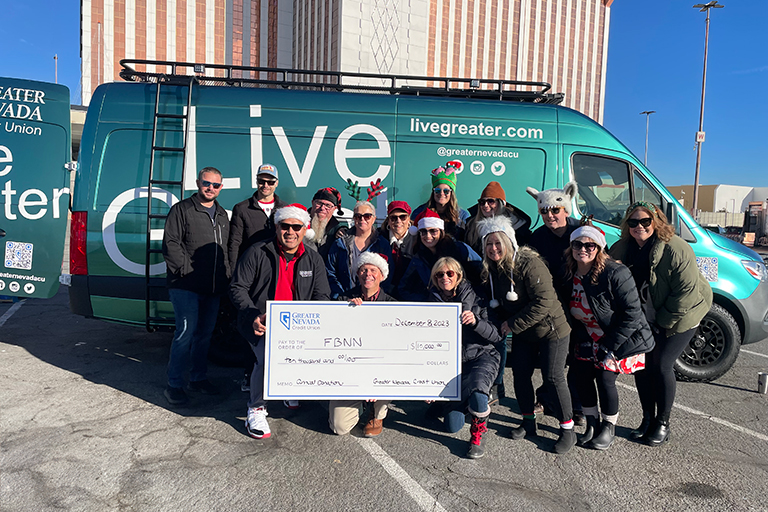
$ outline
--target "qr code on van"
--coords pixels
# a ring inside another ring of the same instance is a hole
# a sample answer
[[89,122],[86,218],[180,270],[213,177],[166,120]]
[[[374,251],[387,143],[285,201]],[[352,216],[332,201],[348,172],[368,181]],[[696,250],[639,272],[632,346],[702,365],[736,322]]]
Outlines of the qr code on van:
[[33,244],[22,242],[12,242],[10,241],[5,243],[5,262],[4,267],[9,268],[31,270],[32,266],[33,248]]

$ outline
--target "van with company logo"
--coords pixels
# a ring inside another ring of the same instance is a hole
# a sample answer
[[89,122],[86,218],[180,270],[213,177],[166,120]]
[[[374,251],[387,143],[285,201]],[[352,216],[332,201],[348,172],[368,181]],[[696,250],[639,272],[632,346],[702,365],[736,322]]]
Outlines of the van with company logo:
[[[628,205],[640,199],[660,204],[680,235],[693,246],[699,267],[714,289],[714,305],[676,366],[679,376],[693,380],[712,380],[724,374],[736,359],[741,345],[768,338],[768,277],[764,263],[754,251],[704,230],[629,150],[598,123],[577,112],[558,105],[563,95],[548,93],[549,84],[511,81],[404,77],[142,61],[122,61],[124,82],[101,85],[94,93],[85,121],[72,201],[70,305],[75,314],[154,327],[173,324],[173,314],[164,285],[165,266],[160,252],[164,217],[171,205],[194,192],[197,169],[215,165],[225,175],[219,201],[227,209],[254,193],[258,165],[266,161],[277,165],[279,176],[278,193],[283,201],[309,204],[315,191],[328,185],[343,190],[349,179],[363,186],[380,179],[384,188],[376,209],[383,217],[388,200],[404,200],[415,207],[427,200],[431,190],[429,171],[451,159],[463,161],[456,194],[460,204],[471,205],[491,179],[501,182],[509,202],[523,209],[540,226],[535,201],[524,191],[528,185],[540,190],[560,186],[573,179],[580,185],[574,216],[592,215],[612,243],[619,238],[619,221]],[[347,216],[354,200],[342,200]],[[143,71],[149,63],[156,71]]]

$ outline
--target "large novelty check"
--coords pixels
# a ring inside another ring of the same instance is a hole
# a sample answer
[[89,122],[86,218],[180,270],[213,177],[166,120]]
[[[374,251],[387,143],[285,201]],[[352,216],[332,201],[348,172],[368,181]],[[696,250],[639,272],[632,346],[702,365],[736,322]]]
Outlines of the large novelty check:
[[351,306],[345,302],[293,302],[269,301],[267,305],[268,327],[266,335],[265,399],[428,399],[459,400],[461,396],[461,305],[457,303],[366,302],[359,306]]

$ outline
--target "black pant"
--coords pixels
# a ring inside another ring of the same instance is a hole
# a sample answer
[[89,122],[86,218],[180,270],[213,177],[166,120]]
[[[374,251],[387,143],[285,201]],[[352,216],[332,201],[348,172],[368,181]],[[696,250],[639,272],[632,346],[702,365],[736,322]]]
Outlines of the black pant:
[[607,415],[614,415],[619,413],[619,401],[616,381],[618,374],[613,372],[596,367],[594,362],[574,359],[569,369],[569,380],[573,379],[580,397],[583,408],[594,407],[598,405],[598,394],[601,413]]
[[535,398],[532,377],[534,370],[539,362],[545,385],[555,390],[556,399],[553,405],[555,414],[560,422],[566,422],[572,419],[573,414],[570,395],[564,373],[564,368],[568,351],[569,337],[555,340],[539,340],[538,342],[522,341],[513,338],[511,353],[515,395],[522,414],[533,414]]
[[664,328],[654,335],[656,344],[653,350],[646,355],[646,369],[635,373],[635,381],[644,415],[651,418],[655,417],[661,421],[668,422],[676,393],[676,380],[673,369],[674,363],[689,343],[697,328],[667,337]]

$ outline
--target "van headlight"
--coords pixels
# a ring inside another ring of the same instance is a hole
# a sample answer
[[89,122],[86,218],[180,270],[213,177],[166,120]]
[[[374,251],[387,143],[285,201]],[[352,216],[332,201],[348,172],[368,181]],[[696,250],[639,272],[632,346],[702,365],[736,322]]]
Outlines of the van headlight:
[[768,280],[768,269],[766,269],[766,265],[762,262],[751,260],[742,260],[741,262],[747,272],[753,277],[762,281]]

